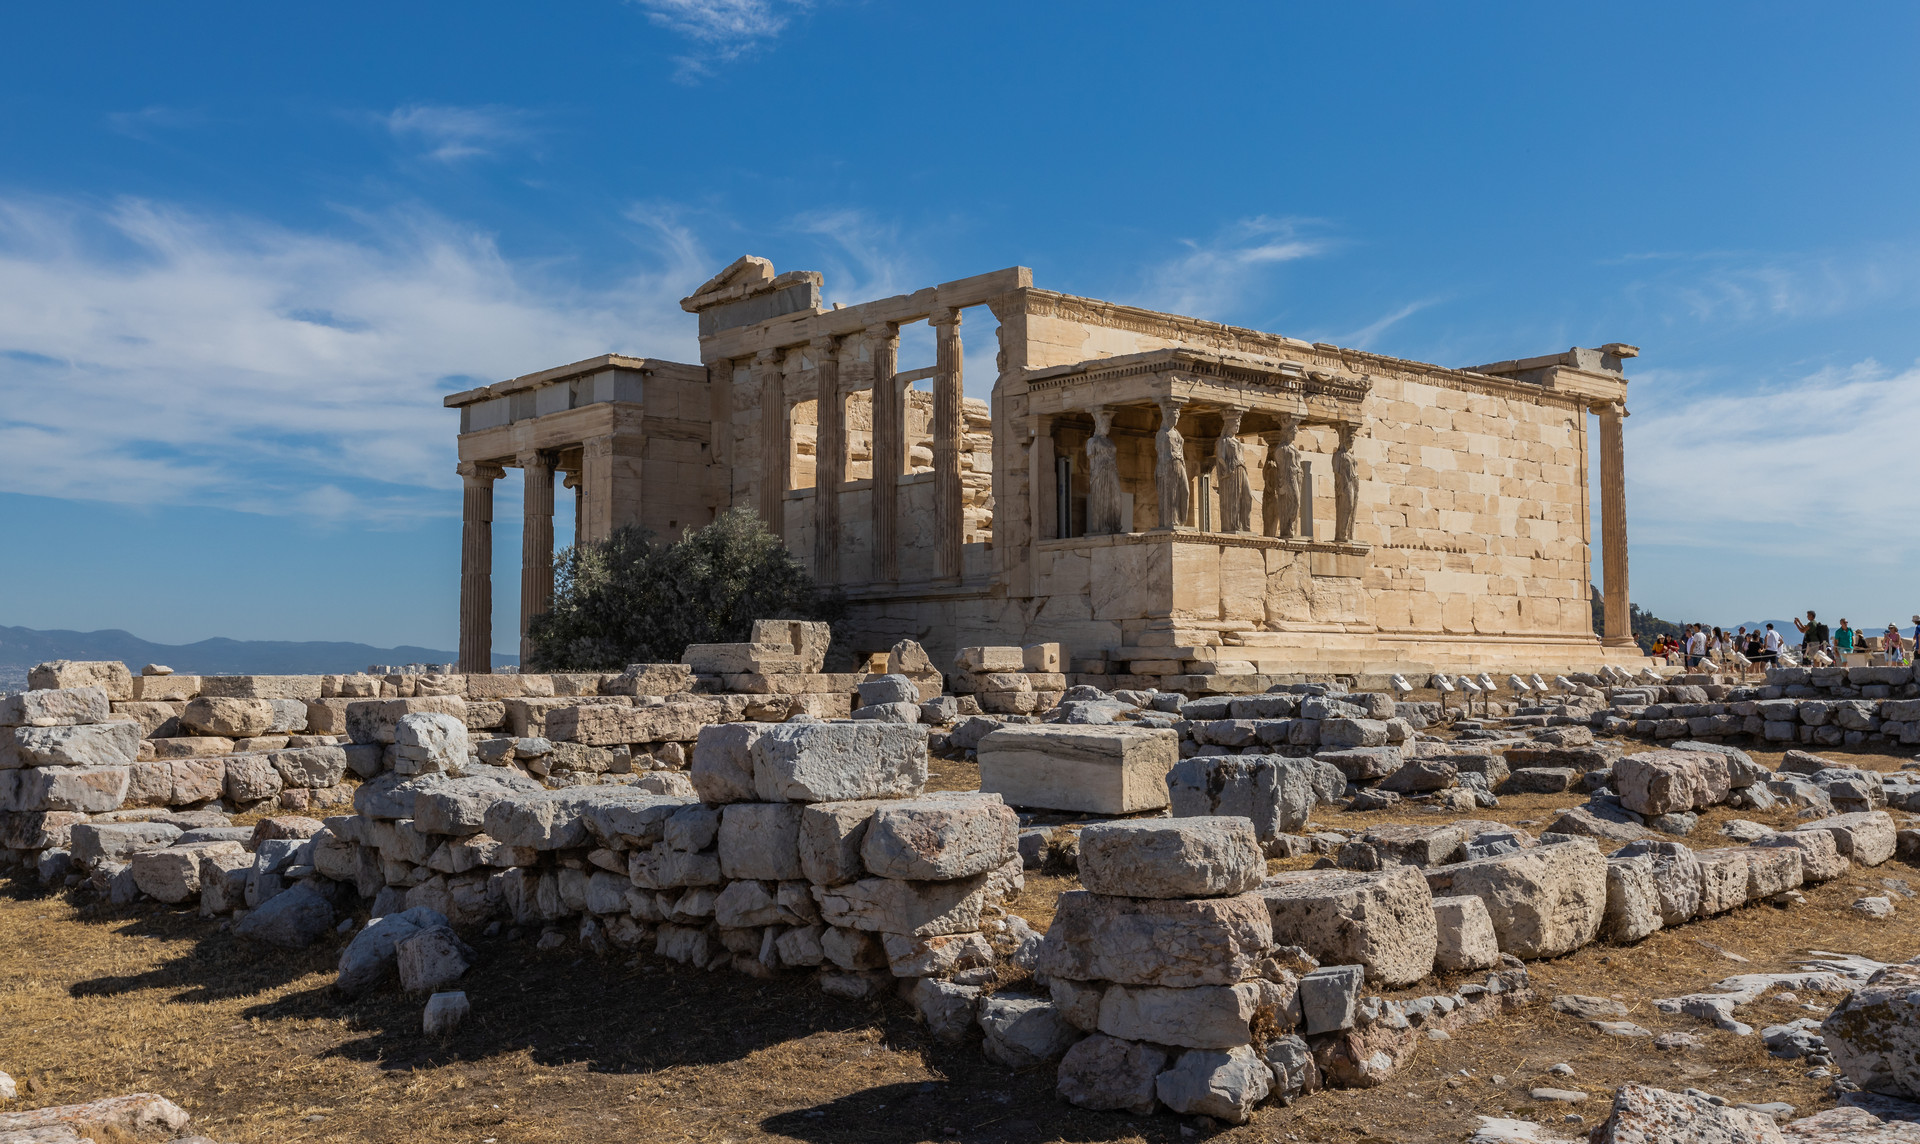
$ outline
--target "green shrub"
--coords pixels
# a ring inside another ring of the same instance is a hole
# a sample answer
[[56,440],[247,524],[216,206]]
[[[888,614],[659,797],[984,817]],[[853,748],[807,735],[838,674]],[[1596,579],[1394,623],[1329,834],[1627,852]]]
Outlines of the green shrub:
[[688,530],[678,542],[660,544],[650,532],[636,527],[618,529],[606,540],[564,550],[557,561],[553,609],[530,622],[531,656],[523,671],[619,671],[632,662],[679,662],[688,644],[746,642],[754,619],[835,620],[844,608],[837,599],[823,596],[806,570],[750,510],[733,508],[702,529]]

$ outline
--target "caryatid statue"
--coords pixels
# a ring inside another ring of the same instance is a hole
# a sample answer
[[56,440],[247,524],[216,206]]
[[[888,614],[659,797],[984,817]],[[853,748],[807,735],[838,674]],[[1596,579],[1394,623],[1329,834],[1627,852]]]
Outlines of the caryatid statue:
[[1110,535],[1122,532],[1122,488],[1117,462],[1117,449],[1109,434],[1115,413],[1110,408],[1095,410],[1096,432],[1087,442],[1089,492],[1087,508],[1086,535]]
[[1298,419],[1285,416],[1280,429],[1267,435],[1268,452],[1263,469],[1263,534],[1270,537],[1291,538],[1297,534],[1300,511],[1300,476],[1302,460],[1301,452],[1294,442],[1298,427]]
[[1247,463],[1246,444],[1237,436],[1245,410],[1230,407],[1223,411],[1223,425],[1215,450],[1214,475],[1221,508],[1220,531],[1231,533],[1251,532],[1252,492]]
[[1159,399],[1160,423],[1156,436],[1156,462],[1155,473],[1159,512],[1158,526],[1166,530],[1186,525],[1190,506],[1190,492],[1186,468],[1184,439],[1177,428],[1182,399],[1167,397]]
[[1359,480],[1356,460],[1352,448],[1357,426],[1343,425],[1338,427],[1339,445],[1331,460],[1335,491],[1335,542],[1348,543],[1353,542],[1359,492]]

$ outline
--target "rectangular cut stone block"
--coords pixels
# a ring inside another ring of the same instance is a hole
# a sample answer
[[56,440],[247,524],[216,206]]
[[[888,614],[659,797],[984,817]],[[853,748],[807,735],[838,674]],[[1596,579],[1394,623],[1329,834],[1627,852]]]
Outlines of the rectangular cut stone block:
[[1228,1048],[1252,1042],[1254,1026],[1286,1032],[1297,1023],[1297,985],[1257,979],[1230,985],[1213,985],[1188,988],[1111,985],[1103,992],[1098,1013],[1098,1031],[1114,1037],[1193,1048]]
[[1700,917],[1711,916],[1744,905],[1748,900],[1747,894],[1750,875],[1750,866],[1743,851],[1735,849],[1696,850],[1695,857],[1699,864],[1701,891]]
[[1438,940],[1431,893],[1418,868],[1397,865],[1375,872],[1323,870],[1284,873],[1268,878],[1255,893],[1266,904],[1276,944],[1300,946],[1321,962],[1365,965],[1368,979],[1390,987],[1409,985],[1424,978],[1434,966]]
[[1876,866],[1894,856],[1897,840],[1897,829],[1891,816],[1886,811],[1865,811],[1832,816],[1796,827],[1797,832],[1823,831],[1833,836],[1838,853],[1862,865]]
[[696,644],[687,646],[682,662],[696,675],[728,675],[749,673],[770,674],[805,674],[809,666],[807,661],[787,647],[761,645],[750,643],[730,644]]
[[1435,968],[1448,972],[1465,972],[1498,967],[1500,952],[1491,920],[1482,901],[1472,896],[1433,898],[1437,940]]
[[14,753],[22,766],[124,766],[135,762],[141,737],[140,723],[124,720],[81,725],[46,727],[18,727],[13,729]]
[[132,699],[139,701],[187,701],[200,695],[201,678],[197,676],[176,674],[167,676],[137,676],[132,679]]
[[70,835],[70,849],[76,864],[92,869],[104,863],[126,863],[135,852],[169,846],[182,832],[180,828],[171,824],[150,822],[129,822],[125,823],[86,823],[74,825]]
[[1606,860],[1585,840],[1536,846],[1504,855],[1429,869],[1425,877],[1433,892],[1449,895],[1472,894],[1486,902],[1502,951],[1523,958],[1555,957],[1592,941],[1599,931],[1606,904]]
[[1793,847],[1757,848],[1750,846],[1744,850],[1749,867],[1749,877],[1746,895],[1749,902],[1763,899],[1801,886],[1804,881],[1801,852]]
[[[399,720],[409,714],[445,713],[466,720],[466,701],[458,696],[427,696],[408,698],[352,701],[346,705],[346,732],[355,744],[394,743]],[[517,677],[474,675],[470,679],[508,679]]]
[[959,649],[954,662],[958,671],[970,673],[985,673],[990,672],[1017,673],[1025,671],[1025,653],[1020,647],[993,646],[989,647],[968,647]]
[[724,807],[720,820],[717,851],[723,876],[736,879],[791,880],[804,877],[799,858],[801,806],[788,803],[735,803]]
[[110,715],[110,700],[105,690],[98,687],[32,690],[0,697],[0,726],[55,726],[104,722]]
[[685,664],[631,664],[622,673],[603,681],[599,693],[609,695],[631,695],[664,696],[693,691],[695,673]]
[[1256,889],[1266,877],[1266,863],[1250,819],[1235,817],[1190,817],[1093,824],[1080,832],[1078,870],[1081,883],[1093,893],[1144,898],[1197,898],[1234,895]]
[[106,692],[110,700],[124,700],[134,698],[133,677],[125,664],[118,661],[87,661],[59,660],[39,664],[29,671],[28,686],[33,689],[61,689],[81,687],[98,687]]
[[696,740],[702,727],[719,719],[718,705],[694,702],[641,707],[599,703],[559,707],[547,711],[545,719],[547,737],[561,741],[571,741],[593,746],[605,746],[657,742]]
[[1635,942],[1663,926],[1652,858],[1646,855],[1609,858],[1607,866],[1607,902],[1601,933],[1606,940],[1619,944]]
[[1178,761],[1169,771],[1167,777],[1171,813],[1176,817],[1228,815],[1249,818],[1261,843],[1270,844],[1282,834],[1295,833],[1306,824],[1317,801],[1313,760],[1289,759],[1276,756],[1202,756]]
[[702,800],[712,805],[757,799],[750,749],[767,728],[759,723],[726,723],[701,728],[693,749],[689,777]]
[[756,795],[764,801],[821,802],[897,797],[917,793],[925,784],[928,772],[927,729],[920,725],[869,722],[781,724],[768,729],[755,739],[750,749]]
[[1693,751],[1657,750],[1623,757],[1614,764],[1614,780],[1623,805],[1636,813],[1654,815],[1702,809],[1723,802],[1731,789],[1731,775],[1726,757],[1716,753]]
[[585,845],[589,840],[586,818],[590,808],[598,803],[649,802],[658,797],[632,788],[614,787],[576,787],[567,789],[515,794],[491,803],[483,814],[484,833],[506,846],[524,846],[542,850],[567,849]]
[[186,704],[180,701],[116,701],[113,705],[113,716],[129,720],[137,724],[142,738],[169,737],[185,733],[178,719]]
[[1068,891],[1059,896],[1054,917],[1044,937],[1036,969],[1050,977],[1176,987],[1233,984],[1248,976],[1274,941],[1268,905],[1256,894],[1196,900],[1161,900],[1114,897],[1083,891]]
[[473,674],[464,676],[464,697],[473,700],[503,700],[511,698],[552,696],[554,692],[551,676],[535,674]]
[[940,881],[969,877],[999,868],[1018,855],[1019,819],[996,795],[954,792],[881,803],[871,814],[860,849],[865,868],[877,877]]
[[1815,829],[1779,832],[1754,841],[1751,846],[1757,848],[1791,848],[1799,850],[1803,883],[1825,881],[1838,877],[1846,871],[1850,860],[1839,852],[1835,834],[1828,831]]
[[989,875],[978,875],[972,878],[939,882],[911,882],[882,878],[869,878],[836,887],[814,886],[812,891],[827,925],[858,930],[921,937],[978,931]]
[[1700,915],[1700,877],[1698,861],[1693,850],[1681,843],[1647,839],[1632,842],[1614,851],[1611,857],[1615,859],[1644,855],[1652,864],[1653,877],[1663,926],[1681,925]]
[[1425,868],[1442,865],[1462,856],[1467,835],[1457,825],[1441,824],[1437,825],[1389,825],[1371,828],[1362,835],[1360,841],[1372,848],[1382,861]]
[[119,809],[124,802],[130,778],[128,766],[112,767],[38,767],[3,773],[17,774],[17,784],[12,806],[5,809],[23,811],[64,811],[94,814]]
[[311,700],[321,698],[321,677],[317,675],[248,675],[244,676],[202,676],[200,683],[200,695],[235,698]]
[[984,737],[977,748],[982,790],[1000,794],[1009,805],[1123,815],[1168,805],[1166,776],[1178,760],[1178,737],[1172,729],[1140,729],[1118,726],[1017,725],[1000,728]]
[[799,849],[802,872],[808,880],[819,885],[838,885],[865,877],[867,872],[861,853],[866,831],[875,810],[886,803],[879,800],[857,800],[845,802],[805,804],[801,812]]

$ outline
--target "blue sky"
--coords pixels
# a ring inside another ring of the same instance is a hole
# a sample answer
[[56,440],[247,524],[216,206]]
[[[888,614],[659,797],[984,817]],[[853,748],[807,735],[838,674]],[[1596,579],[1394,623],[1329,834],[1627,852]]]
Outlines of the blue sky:
[[[1726,622],[1817,607],[1879,627],[1920,607],[1906,570],[1920,552],[1920,492],[1907,474],[1920,439],[1920,10],[1908,5],[899,4],[769,0],[581,0],[571,4],[45,5],[11,11],[0,53],[0,512],[9,523],[0,624],[129,629],[149,639],[302,638],[455,645],[459,497],[445,392],[612,350],[697,360],[692,324],[676,300],[741,252],[826,272],[829,297],[850,301],[1021,263],[1045,286],[1457,366],[1622,340],[1640,345],[1628,426],[1633,597],[1664,617]],[[496,645],[514,646],[518,504],[506,481],[499,501]]]

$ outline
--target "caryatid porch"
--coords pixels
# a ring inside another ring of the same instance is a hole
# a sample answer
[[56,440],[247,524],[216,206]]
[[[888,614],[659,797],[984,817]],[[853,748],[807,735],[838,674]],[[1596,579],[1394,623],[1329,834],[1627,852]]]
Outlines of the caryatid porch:
[[[1353,445],[1364,429],[1369,378],[1307,369],[1297,363],[1175,348],[1036,371],[1027,379],[1035,547],[1053,554],[1083,549],[1092,557],[1089,586],[1096,616],[1168,631],[1196,626],[1213,631],[1350,631],[1366,624],[1359,583],[1371,547],[1354,539],[1361,487]],[[1300,601],[1293,613],[1268,607],[1278,581]]]

